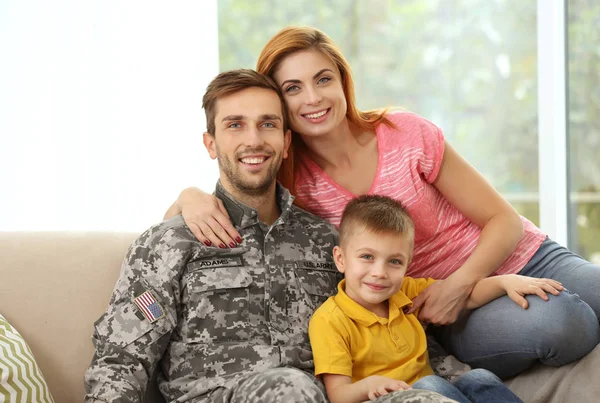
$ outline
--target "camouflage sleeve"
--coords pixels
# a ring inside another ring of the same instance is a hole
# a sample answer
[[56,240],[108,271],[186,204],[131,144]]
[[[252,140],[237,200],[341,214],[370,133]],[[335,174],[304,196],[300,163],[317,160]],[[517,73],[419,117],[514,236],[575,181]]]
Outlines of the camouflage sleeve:
[[160,225],[149,229],[132,244],[124,262],[107,310],[95,323],[93,337],[95,352],[92,362],[85,375],[86,402],[141,402],[150,379],[169,342],[171,333],[176,324],[179,295],[179,278],[188,258],[189,242],[182,242],[171,229],[163,230]]
[[332,232],[333,241],[333,245],[339,245],[339,233],[336,227],[331,224],[329,224]]

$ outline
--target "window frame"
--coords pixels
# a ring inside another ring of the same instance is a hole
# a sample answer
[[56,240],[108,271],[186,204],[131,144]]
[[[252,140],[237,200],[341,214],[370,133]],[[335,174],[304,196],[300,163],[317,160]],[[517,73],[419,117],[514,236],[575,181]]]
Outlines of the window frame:
[[565,0],[537,0],[537,18],[538,114],[539,194],[540,229],[559,244],[570,247],[569,240],[569,191],[568,160],[569,156],[568,141],[568,106],[567,99],[568,73],[566,56],[567,52],[567,6]]

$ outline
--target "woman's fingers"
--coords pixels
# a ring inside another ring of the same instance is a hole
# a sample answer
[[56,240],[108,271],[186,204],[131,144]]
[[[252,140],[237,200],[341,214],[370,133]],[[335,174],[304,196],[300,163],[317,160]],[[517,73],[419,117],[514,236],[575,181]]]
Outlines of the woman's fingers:
[[[211,244],[207,246],[213,246],[221,248],[227,248],[226,244],[220,237],[216,235],[215,231],[213,229],[216,225],[216,221],[210,219],[206,222],[202,221],[198,225],[204,236]],[[212,226],[208,225],[212,222]]]
[[208,246],[212,245],[223,248],[233,248],[242,242],[240,235],[231,222],[229,215],[222,201],[213,195],[208,195],[198,190],[193,191],[187,190],[185,201],[181,201],[182,205],[181,212],[185,222],[197,239]]
[[220,199],[217,199],[218,206],[221,214],[215,214],[214,218],[223,228],[228,235],[230,239],[232,239],[237,244],[239,244],[243,241],[239,233],[235,228],[232,223],[227,211],[223,203]]
[[[223,248],[224,246],[223,242],[215,236],[211,228],[203,221],[197,223],[197,225],[202,235],[203,239],[199,238],[198,239],[208,246],[214,246],[219,247],[221,244]],[[188,223],[188,227],[192,227],[189,225]]]
[[412,301],[412,306],[408,309],[406,313],[409,314],[413,313],[421,307],[425,301],[427,296],[423,291],[422,293],[416,296]]
[[199,226],[195,223],[190,223],[189,222],[188,227],[196,238],[207,246],[211,246],[212,244],[204,235],[202,231]]
[[212,243],[212,244],[221,248],[233,248],[237,245],[225,230],[221,224],[212,216],[207,218],[205,223],[200,227],[204,234]]
[[218,208],[214,209],[211,214],[203,217],[196,216],[186,221],[186,223],[194,235],[202,242],[208,246],[214,246],[222,248],[236,248],[242,240],[238,232],[233,225],[221,200],[217,200]]

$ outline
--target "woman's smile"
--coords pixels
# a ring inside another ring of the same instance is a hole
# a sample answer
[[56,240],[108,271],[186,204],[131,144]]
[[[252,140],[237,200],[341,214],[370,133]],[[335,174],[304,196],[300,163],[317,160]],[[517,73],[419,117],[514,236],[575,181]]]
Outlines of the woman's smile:
[[300,115],[304,118],[309,122],[312,123],[321,123],[325,121],[330,115],[332,108],[326,108],[328,109],[324,109],[317,112],[313,112]]

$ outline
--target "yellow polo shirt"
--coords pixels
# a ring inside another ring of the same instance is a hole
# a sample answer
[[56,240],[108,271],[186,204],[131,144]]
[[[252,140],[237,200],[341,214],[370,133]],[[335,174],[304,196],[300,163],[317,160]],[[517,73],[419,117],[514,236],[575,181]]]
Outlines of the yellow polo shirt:
[[417,317],[418,312],[406,315],[402,309],[412,305],[411,300],[436,280],[422,278],[416,279],[405,277],[400,291],[389,299],[389,318],[379,317],[350,298],[345,292],[345,279],[338,283],[338,294],[330,298],[315,311],[309,325],[309,335],[314,358],[315,376],[326,373],[350,376],[354,383],[371,375],[379,375],[406,382],[410,384],[425,376],[433,374],[428,358],[425,332]]

